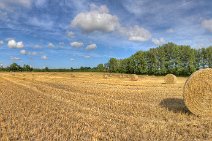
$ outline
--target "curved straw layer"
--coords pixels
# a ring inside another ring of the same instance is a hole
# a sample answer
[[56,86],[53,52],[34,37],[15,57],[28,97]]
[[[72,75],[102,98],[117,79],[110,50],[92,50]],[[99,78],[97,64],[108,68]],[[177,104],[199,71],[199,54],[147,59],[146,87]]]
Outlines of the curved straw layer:
[[171,74],[167,74],[164,79],[165,83],[168,84],[173,84],[177,83],[177,77],[175,75]]
[[204,69],[197,71],[190,76],[186,82],[184,86],[183,95],[185,104],[187,107],[193,114],[201,116],[208,116],[212,117],[212,69],[210,68],[206,69]]

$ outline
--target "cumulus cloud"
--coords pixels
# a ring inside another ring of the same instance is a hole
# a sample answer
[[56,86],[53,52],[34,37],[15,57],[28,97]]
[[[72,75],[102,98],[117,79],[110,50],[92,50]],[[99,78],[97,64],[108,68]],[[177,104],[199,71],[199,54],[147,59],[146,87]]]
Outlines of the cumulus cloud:
[[87,46],[86,49],[87,50],[93,50],[97,48],[97,45],[95,44],[91,44]]
[[153,38],[152,41],[154,44],[159,46],[165,44],[166,42],[164,38],[158,38],[160,39]]
[[27,51],[26,50],[22,50],[21,49],[20,54],[25,55],[27,54]]
[[135,25],[137,26],[128,27],[122,26],[119,22],[119,20],[117,16],[116,15],[112,15],[107,7],[108,6],[103,5],[99,7],[98,7],[94,4],[92,4],[89,12],[82,12],[76,15],[74,19],[71,22],[71,26],[80,28],[82,32],[89,33],[96,31],[103,32],[103,33],[108,32],[113,32],[115,31],[124,35],[128,37],[128,40],[133,41],[146,41],[150,39],[151,37],[151,33],[146,29],[140,26]]
[[24,45],[22,41],[18,42],[17,43],[14,39],[10,39],[8,42],[8,47],[11,48],[20,48],[18,49],[23,48],[24,48]]
[[49,58],[45,55],[44,55],[42,56],[41,57],[42,60],[47,60]]
[[54,48],[56,46],[52,43],[48,43],[48,48]]
[[70,43],[71,46],[75,48],[79,48],[83,46],[84,44],[81,42],[74,42]]
[[201,24],[203,28],[204,28],[210,32],[212,32],[212,19],[208,19],[210,20],[203,20]]
[[9,40],[8,43],[8,47],[11,48],[16,48],[17,44],[15,40],[11,39],[13,40]]
[[24,45],[22,41],[21,42],[17,42],[16,48],[24,48]]
[[120,33],[127,36],[128,38],[128,40],[133,41],[139,41],[143,42],[141,41],[146,41],[150,39],[151,37],[151,33],[147,30],[142,27],[135,25],[135,26],[127,28],[125,27],[120,27],[119,30]]
[[94,5],[93,6],[89,12],[82,12],[76,15],[74,19],[72,20],[71,25],[72,27],[76,27],[80,28],[82,32],[88,33],[96,31],[105,32],[111,32],[115,30],[119,25],[118,17],[110,14],[108,9],[107,6],[103,5],[98,8]]
[[71,38],[75,37],[75,36],[74,32],[70,31],[68,31],[67,34],[68,37]]

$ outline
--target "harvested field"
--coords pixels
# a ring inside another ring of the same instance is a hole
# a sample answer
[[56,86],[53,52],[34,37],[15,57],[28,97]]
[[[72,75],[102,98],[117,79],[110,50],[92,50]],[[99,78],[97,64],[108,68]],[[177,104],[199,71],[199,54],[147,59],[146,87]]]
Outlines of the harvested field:
[[0,73],[0,140],[179,140],[183,141],[196,140],[212,140],[212,119],[196,116],[189,112],[185,106],[183,100],[183,87],[187,78],[179,77],[176,84],[164,84],[164,77],[148,76],[139,76],[138,81],[131,81],[130,77],[126,77],[120,78],[112,76],[105,80],[102,73],[10,73]]

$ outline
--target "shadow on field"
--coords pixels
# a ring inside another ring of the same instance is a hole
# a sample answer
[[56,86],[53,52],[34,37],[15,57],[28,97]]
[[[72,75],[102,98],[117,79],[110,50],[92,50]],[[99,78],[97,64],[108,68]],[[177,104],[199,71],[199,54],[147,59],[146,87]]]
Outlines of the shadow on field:
[[190,114],[190,112],[185,105],[183,99],[175,98],[166,98],[168,99],[164,99],[160,102],[160,106],[166,108],[170,111],[174,112],[175,113],[185,113]]

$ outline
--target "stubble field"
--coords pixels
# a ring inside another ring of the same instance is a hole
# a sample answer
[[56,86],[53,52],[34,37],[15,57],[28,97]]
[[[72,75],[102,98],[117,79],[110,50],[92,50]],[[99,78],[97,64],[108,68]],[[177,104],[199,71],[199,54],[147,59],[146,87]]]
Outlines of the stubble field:
[[167,140],[171,141],[178,140],[212,140],[212,120],[208,118],[198,117],[189,112],[183,102],[182,92],[184,84],[187,78],[180,77],[177,84],[164,84],[164,77],[154,76],[139,76],[139,81],[132,81],[126,75],[121,78],[116,74],[104,80],[102,73],[0,73],[0,140],[80,140],[147,140]]

